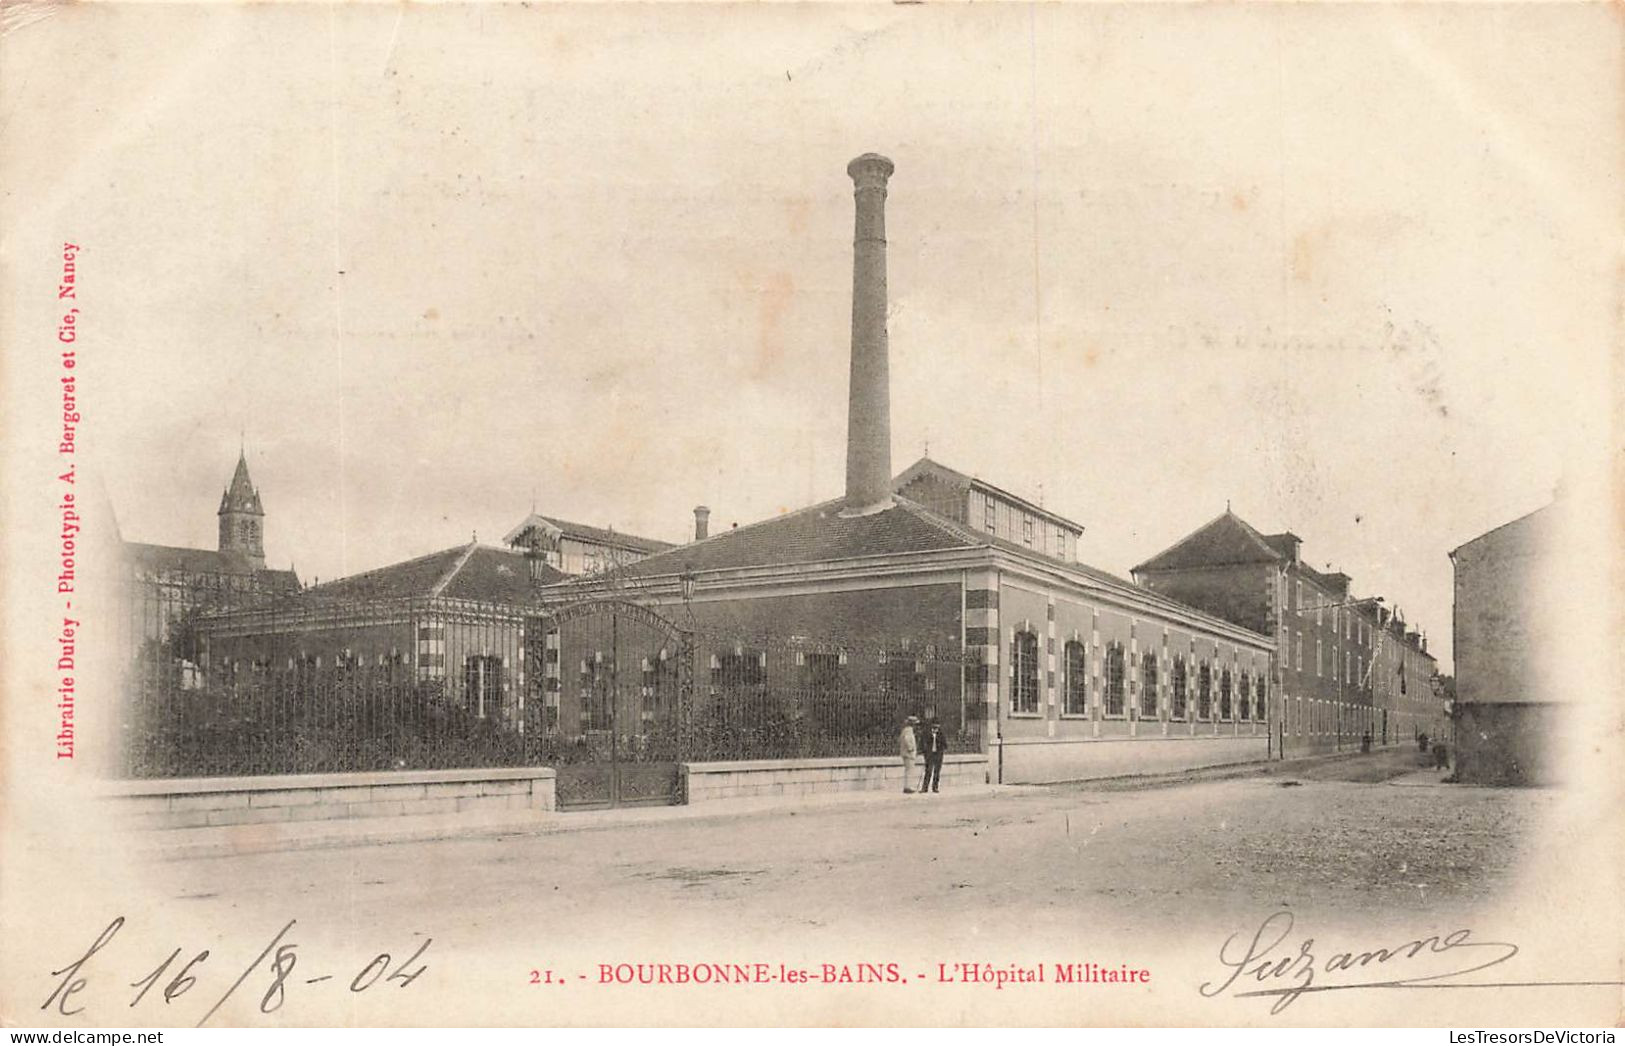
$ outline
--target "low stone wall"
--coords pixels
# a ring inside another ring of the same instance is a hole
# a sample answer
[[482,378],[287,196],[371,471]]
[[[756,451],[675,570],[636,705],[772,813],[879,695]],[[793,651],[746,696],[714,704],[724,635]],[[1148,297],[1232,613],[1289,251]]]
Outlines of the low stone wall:
[[132,827],[160,829],[459,813],[492,813],[527,810],[550,811],[555,809],[555,771],[550,768],[524,768],[174,779],[116,781],[108,787],[109,798],[121,805],[125,822]]
[[1248,736],[1149,737],[1110,739],[1004,739],[1000,762],[1000,742],[993,741],[994,776],[1005,784],[1032,784],[1169,772],[1238,763],[1268,760],[1271,756],[1269,737],[1263,734]]
[[[903,791],[903,768],[899,757],[845,757],[831,758],[684,763],[681,768],[684,791],[688,805],[739,798],[790,797],[879,790]],[[988,757],[981,754],[950,754],[945,757],[940,786],[945,791],[987,784]],[[911,787],[918,787],[923,771],[923,760],[917,762]]]

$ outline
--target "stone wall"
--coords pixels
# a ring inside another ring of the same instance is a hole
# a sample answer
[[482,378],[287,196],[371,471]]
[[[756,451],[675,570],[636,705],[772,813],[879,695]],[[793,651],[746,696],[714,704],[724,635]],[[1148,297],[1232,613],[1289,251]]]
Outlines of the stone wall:
[[[684,794],[689,805],[726,799],[790,797],[869,791],[903,791],[903,769],[899,757],[832,758],[684,763],[681,769]],[[944,791],[987,785],[989,760],[982,754],[949,754],[945,759],[940,784]],[[915,777],[909,786],[918,787],[923,770],[923,760],[916,762]]]
[[555,771],[550,768],[525,768],[265,776],[261,777],[137,780],[116,782],[108,788],[111,800],[119,804],[129,827],[161,829],[441,814],[547,811],[555,810]]
[[1006,784],[1031,784],[1171,772],[1212,766],[1268,760],[1270,756],[1268,737],[1261,733],[1256,736],[1149,737],[1086,740],[1026,738],[995,741],[992,759],[995,776]]

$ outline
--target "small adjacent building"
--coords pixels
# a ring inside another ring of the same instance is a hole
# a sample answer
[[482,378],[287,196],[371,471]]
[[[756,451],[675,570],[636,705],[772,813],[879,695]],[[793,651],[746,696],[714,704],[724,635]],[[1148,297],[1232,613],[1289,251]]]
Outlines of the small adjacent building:
[[611,570],[673,547],[671,543],[629,534],[609,528],[601,528],[531,513],[503,538],[503,543],[564,574],[580,576]]
[[1291,532],[1264,534],[1228,510],[1132,570],[1134,579],[1146,588],[1276,639],[1272,672],[1277,702],[1271,712],[1279,751],[1289,755],[1346,749],[1360,745],[1368,732],[1376,745],[1414,742],[1421,733],[1443,738],[1449,730],[1444,702],[1433,686],[1437,668],[1424,636],[1379,597],[1356,597],[1349,574],[1315,569],[1302,558],[1302,539]]
[[528,703],[535,703],[540,680],[537,617],[543,587],[566,580],[568,576],[534,557],[473,542],[311,587],[271,603],[210,614],[202,620],[202,665],[208,679],[239,684],[260,676],[366,670],[404,682],[435,685],[449,700],[481,717],[522,724]]
[[1554,751],[1569,728],[1569,705],[1556,682],[1554,667],[1545,660],[1562,647],[1561,616],[1551,610],[1556,593],[1551,559],[1558,519],[1554,503],[1473,538],[1450,552],[1454,573],[1453,626],[1457,701],[1455,707],[1458,779],[1465,783],[1496,785],[1551,784],[1560,778]]

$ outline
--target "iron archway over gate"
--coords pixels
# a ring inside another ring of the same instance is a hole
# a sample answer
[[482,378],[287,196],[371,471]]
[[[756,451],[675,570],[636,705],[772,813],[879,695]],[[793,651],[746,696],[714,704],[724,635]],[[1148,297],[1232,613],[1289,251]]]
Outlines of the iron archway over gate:
[[541,723],[548,760],[557,770],[556,793],[560,810],[632,805],[667,805],[680,801],[680,763],[684,726],[692,698],[693,636],[648,607],[621,599],[576,602],[535,618],[526,629],[527,675],[542,682]]

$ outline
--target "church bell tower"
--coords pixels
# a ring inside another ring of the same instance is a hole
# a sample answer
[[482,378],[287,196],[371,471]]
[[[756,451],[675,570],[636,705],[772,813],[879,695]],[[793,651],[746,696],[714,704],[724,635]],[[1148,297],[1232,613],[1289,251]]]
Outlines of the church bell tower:
[[245,454],[241,452],[231,483],[224,493],[218,513],[219,523],[219,552],[234,553],[247,558],[255,569],[263,569],[265,565],[263,542],[263,530],[264,512],[259,495],[250,478]]

